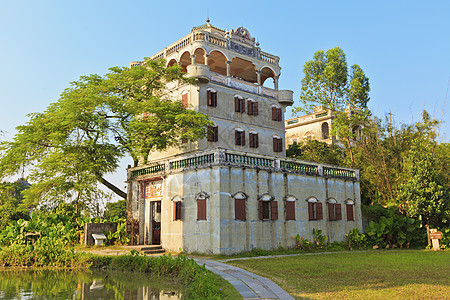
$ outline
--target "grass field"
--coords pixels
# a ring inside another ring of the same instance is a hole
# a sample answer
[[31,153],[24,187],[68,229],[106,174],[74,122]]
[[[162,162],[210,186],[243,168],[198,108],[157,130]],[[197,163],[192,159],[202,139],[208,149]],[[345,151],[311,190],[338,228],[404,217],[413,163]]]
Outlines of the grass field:
[[240,260],[231,261],[227,263],[246,269],[254,273],[267,277],[275,282],[297,299],[450,299],[450,251],[441,251],[437,252],[420,250],[393,250],[389,251],[377,251],[319,254],[293,256],[289,257]]

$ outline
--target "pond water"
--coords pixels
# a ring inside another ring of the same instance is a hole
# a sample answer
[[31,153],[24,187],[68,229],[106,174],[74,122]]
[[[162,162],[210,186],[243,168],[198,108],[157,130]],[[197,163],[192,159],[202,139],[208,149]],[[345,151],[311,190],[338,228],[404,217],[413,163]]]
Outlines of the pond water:
[[138,299],[153,299],[170,300],[181,299],[183,292],[182,288],[171,280],[156,278],[148,274],[135,272],[102,271],[92,270],[5,270],[0,269],[0,299],[121,299],[125,300]]

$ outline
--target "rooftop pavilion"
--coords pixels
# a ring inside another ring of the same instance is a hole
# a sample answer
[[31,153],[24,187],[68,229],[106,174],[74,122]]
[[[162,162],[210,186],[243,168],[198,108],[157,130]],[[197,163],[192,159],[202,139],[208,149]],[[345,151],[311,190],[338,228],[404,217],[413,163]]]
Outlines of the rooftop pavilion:
[[[189,76],[195,77],[204,82],[210,81],[252,93],[274,98],[290,106],[292,99],[292,92],[278,91],[278,82],[280,74],[279,57],[262,51],[259,42],[252,37],[247,29],[240,27],[234,30],[223,30],[213,26],[208,19],[206,24],[193,28],[189,34],[149,58],[153,60],[165,58],[168,66],[178,63]],[[141,63],[140,61],[130,62],[130,67]]]

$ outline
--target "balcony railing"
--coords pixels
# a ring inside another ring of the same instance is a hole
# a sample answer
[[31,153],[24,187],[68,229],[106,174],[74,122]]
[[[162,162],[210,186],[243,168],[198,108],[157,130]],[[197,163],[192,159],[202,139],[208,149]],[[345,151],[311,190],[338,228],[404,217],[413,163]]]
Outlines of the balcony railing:
[[[199,41],[207,43],[232,51],[237,51],[231,48],[230,37],[221,37],[210,33],[206,31],[195,31],[180,40],[172,44],[156,54],[151,57],[152,60],[158,60],[156,59],[166,58],[174,53],[178,52],[183,49],[195,42],[199,42]],[[259,50],[256,46],[255,50],[257,54],[256,58],[267,63],[279,66],[279,57]]]
[[254,84],[253,83],[238,79],[239,78],[230,77],[214,72],[210,72],[210,80],[216,83],[230,87],[236,89],[255,94],[276,99],[278,98],[278,93],[276,90]]
[[239,167],[250,167],[290,172],[314,176],[320,176],[350,180],[359,180],[359,175],[358,170],[334,166],[312,163],[291,159],[283,159],[255,154],[251,155],[243,152],[228,150],[219,148],[212,151],[205,151],[194,154],[189,154],[176,158],[159,160],[150,165],[129,169],[129,180],[138,177],[145,178],[155,174],[161,175],[180,170],[201,167],[208,167],[212,165],[229,165]]

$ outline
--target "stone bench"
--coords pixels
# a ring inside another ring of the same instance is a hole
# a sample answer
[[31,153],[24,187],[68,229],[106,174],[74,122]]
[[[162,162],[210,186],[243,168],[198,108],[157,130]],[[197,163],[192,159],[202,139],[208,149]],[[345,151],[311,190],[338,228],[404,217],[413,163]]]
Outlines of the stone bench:
[[98,246],[102,245],[105,240],[106,240],[106,236],[103,234],[92,234],[92,236],[95,241],[95,245]]

